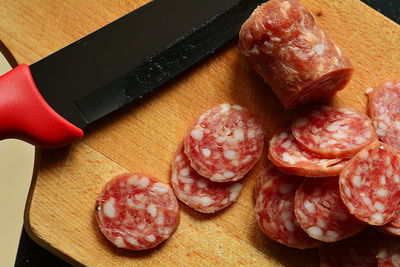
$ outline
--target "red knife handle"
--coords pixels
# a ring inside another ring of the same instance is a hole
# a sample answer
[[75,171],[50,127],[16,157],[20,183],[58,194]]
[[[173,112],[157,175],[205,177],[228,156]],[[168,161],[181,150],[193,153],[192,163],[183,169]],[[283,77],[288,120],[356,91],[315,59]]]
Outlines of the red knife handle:
[[58,114],[48,105],[39,92],[34,82],[28,65],[22,64],[0,77],[0,139],[13,138],[20,139],[39,147],[44,148],[54,148],[63,146],[83,138],[83,131],[63,118]]

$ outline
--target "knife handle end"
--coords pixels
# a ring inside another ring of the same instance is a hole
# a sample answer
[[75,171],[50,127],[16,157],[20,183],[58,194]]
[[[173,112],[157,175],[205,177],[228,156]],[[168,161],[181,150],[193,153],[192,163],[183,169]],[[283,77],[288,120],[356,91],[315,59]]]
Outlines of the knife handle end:
[[0,77],[0,139],[13,138],[20,139],[32,144],[41,148],[57,148],[69,144],[82,138],[83,136],[83,131],[63,118],[49,106],[40,94],[35,84],[28,65],[22,64]]

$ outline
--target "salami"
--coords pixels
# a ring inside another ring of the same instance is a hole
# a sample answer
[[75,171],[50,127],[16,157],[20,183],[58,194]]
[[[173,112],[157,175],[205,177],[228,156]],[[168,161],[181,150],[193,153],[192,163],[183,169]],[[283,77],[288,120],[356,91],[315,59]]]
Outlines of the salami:
[[328,178],[315,180],[305,180],[296,192],[295,199],[295,214],[298,221],[303,230],[313,238],[325,242],[335,242],[352,236],[364,229],[367,225],[357,219],[349,213],[340,196],[337,176]]
[[377,234],[371,230],[367,230],[347,239],[334,243],[330,243],[325,246],[319,248],[320,262],[320,267],[376,267],[377,263],[376,256],[378,248],[377,241]]
[[398,212],[394,220],[387,224],[381,227],[380,229],[385,232],[392,235],[399,236],[400,236],[400,213]]
[[205,111],[194,123],[189,129],[185,138],[184,145],[185,152],[189,159],[192,167],[202,176],[216,182],[222,182],[235,181],[240,179],[253,167],[260,157],[263,148],[264,138],[264,133],[260,124],[252,114],[241,106],[224,103],[218,106]]
[[95,216],[99,227],[104,236],[116,246],[122,248],[133,250],[143,250],[155,247],[170,237],[171,234],[177,229],[180,219],[178,202],[171,188],[166,184],[159,182],[154,178],[143,174],[138,174],[128,173],[116,177],[108,182],[103,189],[96,203]]
[[242,184],[238,182],[231,182],[221,183],[213,182],[199,175],[191,166],[182,146],[182,148],[178,151],[172,164],[171,180],[171,184],[177,198],[190,207],[197,211],[205,213],[213,213],[225,208],[237,200],[239,194],[242,188]]
[[381,267],[400,267],[400,239],[397,237],[381,236],[379,243],[378,254],[377,252],[378,266]]
[[273,164],[277,166],[282,171],[289,174],[310,177],[320,177],[337,176],[343,168],[345,164],[348,160],[342,159],[328,159],[322,158],[303,149],[299,146],[290,130],[286,130],[274,135],[269,144],[269,158]]
[[369,94],[369,113],[377,134],[382,141],[392,146],[395,150],[400,151],[400,115],[399,117],[400,109],[400,79],[394,79],[396,80],[388,81],[379,85]]
[[330,106],[323,106],[293,121],[292,126],[292,131],[295,138],[300,145],[307,150],[326,158],[350,158],[363,148],[377,140],[375,132],[370,119],[365,115],[347,108],[341,108]]
[[378,226],[383,225],[393,220],[396,214],[396,210],[400,203],[400,167],[399,156],[386,144],[379,142],[375,142],[355,155],[342,171],[339,178],[340,192],[343,200],[349,211],[359,219],[369,224]]
[[268,180],[263,186],[256,201],[255,210],[256,219],[261,229],[265,235],[274,240],[285,245],[296,248],[303,249],[311,248],[319,246],[321,242],[311,238],[306,234],[297,222],[294,212],[294,197],[297,189],[301,183],[302,178],[290,176],[282,173],[278,176],[270,176]]
[[326,101],[331,99],[337,91],[343,89],[350,80],[353,73],[353,66],[338,46],[333,43],[319,27],[310,13],[302,4],[295,0],[271,0],[257,8],[243,25],[239,34],[239,48],[242,54],[248,58],[253,68],[269,85],[285,107],[288,109],[314,102]]
[[256,179],[256,181],[254,189],[254,196],[256,200],[262,187],[268,180],[273,178],[274,177],[278,177],[282,175],[282,174],[275,166],[271,164],[262,170],[258,175]]

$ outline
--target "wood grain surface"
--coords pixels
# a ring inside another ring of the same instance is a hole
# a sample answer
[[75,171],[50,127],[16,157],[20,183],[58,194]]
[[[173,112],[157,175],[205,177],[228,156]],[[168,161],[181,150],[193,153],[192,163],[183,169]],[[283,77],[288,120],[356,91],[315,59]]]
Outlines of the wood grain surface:
[[[224,211],[213,215],[200,214],[181,204],[181,223],[175,234],[166,242],[156,249],[144,252],[130,252],[114,248],[101,234],[97,228],[94,217],[94,203],[103,185],[115,175],[126,172],[141,172],[150,174],[165,182],[169,182],[171,160],[189,125],[203,110],[223,102],[234,103],[245,106],[260,117],[266,132],[266,143],[276,131],[286,128],[292,118],[304,110],[286,111],[269,89],[250,68],[248,63],[241,57],[234,41],[222,48],[212,56],[198,64],[161,88],[155,93],[97,122],[87,129],[85,139],[71,146],[53,151],[42,151],[41,158],[37,160],[36,175],[26,212],[26,228],[37,242],[74,263],[92,266],[238,266],[318,266],[318,255],[316,250],[301,251],[283,246],[265,237],[258,228],[253,213],[253,189],[255,176],[267,162],[265,150],[260,161],[244,180],[244,188],[237,203]],[[357,0],[303,0],[318,22],[350,58],[355,66],[356,72],[352,81],[333,101],[334,105],[349,107],[365,112],[366,108],[365,88],[400,74],[400,57],[398,47],[400,40],[400,27]],[[146,1],[70,0],[57,1],[47,0],[2,0],[0,11],[0,38],[11,51],[19,63],[32,63],[138,7]]]

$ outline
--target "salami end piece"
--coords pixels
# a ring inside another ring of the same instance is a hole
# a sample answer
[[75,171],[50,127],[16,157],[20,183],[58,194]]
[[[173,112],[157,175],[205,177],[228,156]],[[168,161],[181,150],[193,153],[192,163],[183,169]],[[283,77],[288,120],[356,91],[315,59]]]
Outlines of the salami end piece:
[[343,168],[345,164],[349,160],[343,159],[330,159],[322,158],[303,149],[298,144],[290,130],[287,130],[274,135],[269,144],[269,158],[273,164],[277,166],[282,171],[286,173],[300,176],[313,177],[322,177],[337,176]]
[[239,34],[239,48],[242,54],[248,58],[253,68],[269,85],[287,109],[293,108],[313,102],[322,102],[330,100],[338,90],[343,89],[350,80],[353,73],[353,67],[349,60],[340,49],[324,32],[316,23],[312,15],[302,4],[295,0],[270,0],[257,8],[243,25]]
[[322,157],[329,158],[350,158],[363,148],[377,140],[377,138],[371,120],[365,115],[351,109],[328,106],[323,106],[312,111],[304,116],[300,117],[293,121],[292,126],[292,131],[295,138],[302,147]]
[[367,224],[358,220],[354,216],[349,213],[340,196],[339,190],[338,177],[329,178],[314,180],[305,180],[296,192],[295,201],[295,214],[298,221],[303,230],[313,238],[325,242],[336,242],[356,234],[366,228]]
[[369,113],[378,136],[382,141],[392,146],[395,150],[400,151],[400,119],[399,115],[400,105],[400,79],[395,79],[381,84],[375,87],[373,91],[369,95]]
[[239,182],[233,182],[219,183],[211,181],[199,175],[191,166],[182,146],[182,147],[177,153],[172,164],[171,179],[171,185],[178,199],[195,210],[204,213],[213,213],[227,207],[237,200],[239,194],[242,188],[242,184]]
[[379,142],[375,142],[355,155],[342,171],[339,178],[340,191],[342,199],[350,212],[360,220],[372,225],[380,226],[390,222],[395,218],[400,201],[400,165],[399,156],[386,144]]
[[178,202],[171,188],[166,184],[160,182],[156,179],[144,174],[138,174],[128,173],[116,177],[108,182],[103,189],[96,203],[95,216],[99,227],[104,236],[117,247],[132,250],[143,250],[153,248],[169,238],[173,232],[177,229],[180,219]]
[[262,127],[255,117],[246,109],[237,105],[230,105],[225,103],[205,111],[194,123],[189,129],[184,141],[184,146],[185,152],[189,159],[192,167],[202,176],[216,182],[226,182],[240,180],[255,164],[261,155],[264,141],[264,133]]
[[319,248],[320,262],[321,267],[369,267],[377,267],[377,262],[376,257],[378,249],[377,239],[378,237],[375,232],[370,230],[366,230],[352,237],[338,242],[330,243],[325,246]]
[[294,212],[294,199],[296,190],[301,185],[302,178],[290,176],[282,173],[278,176],[271,176],[263,186],[256,201],[255,210],[256,219],[263,233],[272,239],[282,244],[292,247],[302,249],[314,248],[322,244],[321,242],[309,237],[300,226],[297,221]]

